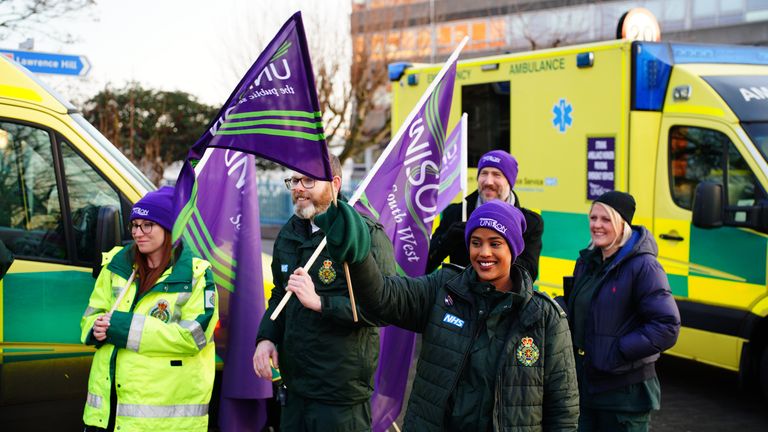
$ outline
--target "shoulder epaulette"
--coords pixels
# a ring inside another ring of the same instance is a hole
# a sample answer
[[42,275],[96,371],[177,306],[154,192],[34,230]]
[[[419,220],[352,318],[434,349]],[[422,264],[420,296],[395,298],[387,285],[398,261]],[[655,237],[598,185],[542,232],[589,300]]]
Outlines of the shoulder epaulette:
[[554,307],[559,314],[561,318],[565,318],[567,315],[566,313],[557,301],[551,297],[545,292],[541,291],[534,291],[534,295],[536,295],[544,299]]
[[121,251],[123,248],[123,246],[114,246],[110,251],[101,253],[102,257],[102,260],[101,265],[103,266],[109,264],[117,253]]

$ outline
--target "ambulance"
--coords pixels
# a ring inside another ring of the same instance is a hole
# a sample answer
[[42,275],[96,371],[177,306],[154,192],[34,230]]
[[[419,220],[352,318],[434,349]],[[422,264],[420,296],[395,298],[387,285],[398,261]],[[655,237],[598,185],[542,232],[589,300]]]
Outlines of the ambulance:
[[0,281],[0,429],[7,430],[48,430],[77,430],[82,427],[82,415],[93,348],[79,343],[79,322],[93,287],[102,252],[131,239],[128,220],[133,202],[156,187],[69,103],[49,89],[25,69],[6,57],[0,55],[0,240],[15,258],[8,272]]
[[[462,112],[468,113],[468,162],[471,170],[486,151],[505,149],[518,159],[520,171],[514,188],[523,206],[541,213],[545,227],[537,288],[554,296],[562,294],[562,277],[571,275],[579,252],[590,240],[587,214],[592,200],[609,189],[630,192],[638,203],[633,223],[645,225],[654,235],[662,262],[681,313],[683,326],[678,343],[669,354],[738,372],[745,382],[759,382],[768,393],[768,298],[766,279],[768,245],[768,48],[615,40],[605,42],[459,61],[449,128],[457,123]],[[392,89],[392,129],[397,130],[441,66],[398,63],[389,66]]]
[[[83,430],[82,415],[87,393],[87,382],[94,349],[80,343],[80,321],[100,269],[101,253],[131,240],[128,217],[134,202],[155,187],[134,165],[81,115],[75,107],[48,88],[26,69],[4,56],[0,56],[0,243],[14,258],[7,274],[0,278],[0,431],[20,431]],[[220,371],[223,364],[217,356],[217,381],[211,401],[210,422],[216,424]],[[262,266],[265,294],[272,288],[269,254],[262,253]],[[228,311],[228,293],[219,289],[220,318],[225,321]],[[215,332],[217,350],[226,348],[226,327],[220,327]]]

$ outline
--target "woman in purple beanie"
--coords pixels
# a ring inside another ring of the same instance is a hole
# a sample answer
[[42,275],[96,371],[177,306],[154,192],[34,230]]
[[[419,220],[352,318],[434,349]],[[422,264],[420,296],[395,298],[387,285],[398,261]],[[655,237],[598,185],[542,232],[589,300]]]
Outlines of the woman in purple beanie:
[[631,195],[617,191],[610,191],[597,198],[592,205],[589,215],[591,241],[588,247],[581,251],[575,267],[573,285],[565,297],[572,331],[580,393],[579,431],[631,432],[648,431],[651,411],[660,408],[660,387],[654,365],[661,352],[673,346],[679,333],[680,317],[664,271],[656,258],[658,251],[652,235],[645,227],[631,224],[635,211],[635,200]]
[[[337,260],[348,262],[355,294],[366,316],[422,334],[421,351],[404,422],[405,431],[576,431],[578,415],[578,398],[571,339],[565,315],[558,305],[545,294],[534,292],[528,272],[513,262],[524,246],[525,217],[513,205],[499,201],[491,201],[480,206],[473,212],[466,225],[465,235],[471,266],[465,268],[447,267],[422,277],[382,277],[370,252],[370,236],[364,222],[352,208],[341,202],[316,218],[315,222],[327,235],[329,253]],[[300,269],[290,277],[294,285],[312,289],[310,278]]]
[[175,248],[170,240],[173,223],[173,189],[168,187],[147,194],[133,206],[130,221],[131,232],[134,242],[130,246],[116,248],[103,255],[103,265],[81,322],[82,342],[96,347],[91,369],[83,418],[87,431],[208,431],[208,405],[212,392],[215,369],[213,335],[218,319],[218,308],[210,263],[194,256],[181,242]]

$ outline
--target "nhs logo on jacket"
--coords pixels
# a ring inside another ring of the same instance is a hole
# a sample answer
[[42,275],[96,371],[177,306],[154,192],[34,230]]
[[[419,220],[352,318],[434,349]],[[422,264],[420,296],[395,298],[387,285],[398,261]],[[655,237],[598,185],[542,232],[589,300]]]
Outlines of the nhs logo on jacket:
[[464,324],[464,320],[463,320],[456,316],[449,313],[446,313],[444,316],[442,321],[445,323],[453,325],[460,328],[463,328]]

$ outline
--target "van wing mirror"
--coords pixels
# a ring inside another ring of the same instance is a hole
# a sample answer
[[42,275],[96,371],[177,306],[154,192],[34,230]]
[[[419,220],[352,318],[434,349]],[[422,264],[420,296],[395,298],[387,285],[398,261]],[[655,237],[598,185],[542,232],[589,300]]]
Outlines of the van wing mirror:
[[95,242],[96,253],[94,259],[92,274],[95,279],[101,271],[102,252],[106,252],[117,246],[121,245],[121,238],[119,218],[119,212],[117,208],[113,206],[103,206],[99,208],[97,219]]
[[723,188],[722,184],[711,182],[701,182],[696,187],[694,194],[692,213],[692,222],[694,226],[701,228],[715,228],[723,226],[724,220],[723,193]]

